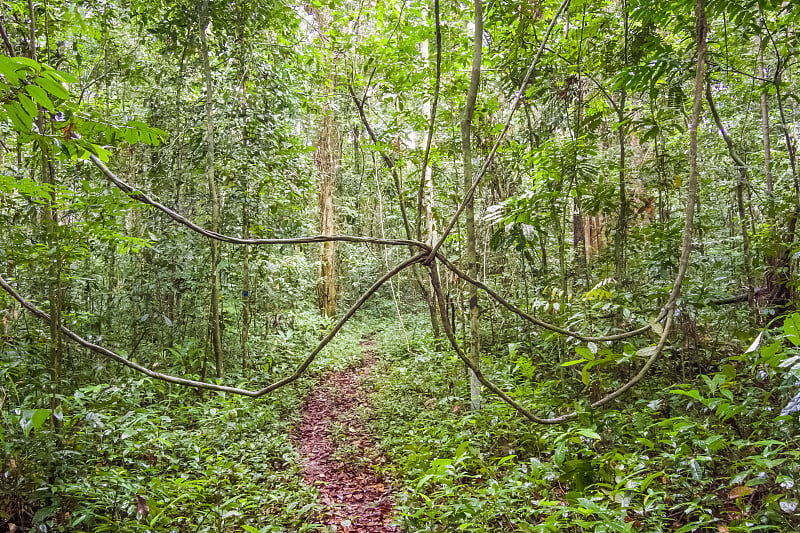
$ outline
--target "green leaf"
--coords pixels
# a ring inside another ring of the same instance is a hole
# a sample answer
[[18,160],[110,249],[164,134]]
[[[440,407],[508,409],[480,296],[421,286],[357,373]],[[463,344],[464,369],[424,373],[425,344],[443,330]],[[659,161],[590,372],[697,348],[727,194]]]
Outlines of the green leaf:
[[21,104],[26,114],[33,117],[38,115],[38,109],[35,103],[29,98],[23,94],[19,94],[18,97]]
[[31,423],[34,430],[37,430],[41,428],[47,419],[49,419],[51,412],[49,409],[37,409],[33,414],[31,418]]
[[650,324],[651,329],[658,335],[661,335],[663,332],[663,326],[659,323],[653,320]]
[[644,347],[636,351],[636,356],[639,357],[648,358],[654,355],[657,350],[657,345],[650,346]]
[[47,94],[42,88],[37,85],[31,85],[26,85],[26,92],[42,107],[50,111],[54,111],[54,106],[52,101]]
[[78,83],[77,77],[70,73],[62,71],[53,71],[54,74],[57,74],[60,79],[67,83]]
[[12,85],[16,85],[24,76],[19,73],[19,68],[16,62],[11,59],[0,56],[0,73],[4,77],[6,82]]
[[52,95],[63,100],[69,99],[69,92],[62,84],[44,76],[41,76],[35,79],[36,84],[40,86],[51,95]]
[[783,325],[784,334],[791,343],[795,346],[800,346],[800,313],[794,313],[786,318]]
[[575,349],[576,353],[581,356],[585,359],[590,361],[595,359],[595,355],[590,348],[583,346],[577,346]]
[[563,363],[560,366],[564,367],[576,365],[577,364],[585,363],[588,361],[585,359],[576,359],[578,360],[574,360]]
[[594,431],[587,428],[583,428],[576,431],[578,434],[590,439],[597,440],[602,440],[601,435]]
[[586,364],[582,370],[581,375],[581,379],[582,383],[586,386],[588,386],[591,380],[590,369],[590,364]]
[[124,133],[124,137],[126,142],[131,145],[136,144],[139,140],[139,132],[135,129],[131,128],[127,128]]
[[30,133],[32,125],[32,117],[25,112],[19,102],[12,102],[6,106],[6,109],[14,127],[19,133]]
[[677,390],[673,390],[669,391],[673,394],[676,394],[685,395],[699,401],[701,398],[699,391],[693,389],[688,391],[681,390],[675,389]]
[[661,476],[666,475],[660,471],[652,473],[645,478],[642,482],[640,489],[642,492],[646,491],[649,486],[652,482],[652,481]]
[[29,69],[37,72],[42,69],[42,65],[39,63],[33,60],[23,56],[17,56],[13,58],[13,61],[19,64],[29,68]]

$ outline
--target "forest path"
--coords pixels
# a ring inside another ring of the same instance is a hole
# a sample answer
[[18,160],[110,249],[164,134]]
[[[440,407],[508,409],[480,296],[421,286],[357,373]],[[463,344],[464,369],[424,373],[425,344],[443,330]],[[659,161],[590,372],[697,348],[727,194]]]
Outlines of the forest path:
[[331,373],[325,376],[312,394],[306,399],[298,432],[299,446],[303,461],[305,482],[318,487],[323,504],[327,507],[324,523],[342,533],[394,533],[401,530],[391,524],[394,511],[391,489],[375,473],[372,465],[385,460],[375,451],[372,440],[359,420],[358,410],[370,407],[359,386],[362,380],[368,376],[376,357],[376,343],[370,336],[360,342],[364,363],[359,367]]

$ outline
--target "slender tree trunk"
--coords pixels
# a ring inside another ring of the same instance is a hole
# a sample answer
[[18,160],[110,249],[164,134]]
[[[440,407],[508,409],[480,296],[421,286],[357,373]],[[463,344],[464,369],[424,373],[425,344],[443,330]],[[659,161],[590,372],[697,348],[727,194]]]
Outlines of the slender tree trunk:
[[[627,91],[623,88],[620,92],[617,114],[618,124],[617,129],[619,145],[619,196],[620,206],[619,217],[615,234],[615,256],[616,278],[619,283],[624,283],[627,275],[627,249],[626,251],[629,212],[628,214],[628,202],[626,188],[626,163],[625,130],[624,120]],[[622,5],[624,28],[624,65],[628,65],[628,24],[627,1],[623,0]]]
[[[425,235],[425,241],[431,246],[435,244],[437,237],[433,211],[434,205],[434,185],[432,167],[427,163],[423,169],[424,177],[424,185],[420,202],[421,212],[417,215],[422,219],[418,221],[418,239]],[[438,344],[441,337],[440,314],[437,308],[436,298],[429,280],[422,278],[419,267],[415,264],[413,271],[420,287],[424,289],[423,294],[428,304],[434,338]],[[423,64],[427,66],[429,62],[429,41],[423,40],[420,47],[420,54]],[[426,100],[423,104],[423,114],[426,120],[426,124],[430,122],[432,111],[431,103]],[[427,128],[423,134],[422,147],[427,146],[429,132]],[[439,268],[435,264],[433,268]],[[400,201],[403,201],[401,196]]]
[[[40,163],[42,183],[50,186],[49,196],[42,213],[42,223],[48,248],[56,250],[48,262],[47,271],[47,294],[51,315],[50,328],[49,367],[52,387],[51,408],[55,409],[59,403],[56,399],[60,392],[61,369],[63,356],[63,349],[61,331],[62,290],[60,277],[61,265],[61,258],[58,231],[58,213],[55,207],[57,201],[53,164],[46,144],[40,143],[39,147],[41,154]],[[33,1],[28,0],[29,18],[29,55],[34,61],[38,61],[36,31],[36,16]],[[38,112],[37,119],[37,126],[40,132],[44,134],[46,126],[42,107],[37,105]]]
[[[246,30],[249,11],[249,2],[241,2],[239,6],[238,45],[239,49],[239,77],[241,81],[241,92],[240,115],[244,124],[242,131],[242,141],[246,154],[249,153],[250,143],[250,134],[248,126],[248,111],[247,88],[249,77],[249,72],[246,66],[247,62],[245,41],[247,34]],[[242,319],[240,339],[241,343],[241,357],[242,371],[244,372],[249,363],[249,330],[251,318],[251,305],[250,300],[251,286],[250,282],[249,245],[243,245],[242,250]],[[245,169],[240,179],[243,187],[242,208],[242,238],[250,239],[250,198],[248,169]]]
[[623,122],[625,117],[626,91],[623,89],[620,94],[618,108],[618,134],[620,154],[619,155],[619,196],[620,206],[619,217],[614,238],[616,275],[618,282],[624,283],[627,276],[627,249],[626,251],[629,212],[628,211],[628,203],[626,187],[626,163],[625,130]]
[[[242,367],[243,371],[247,367],[249,359],[249,329],[251,312],[250,297],[249,245],[243,245],[242,274],[242,322],[241,337]],[[242,238],[249,239],[250,235],[249,228],[249,216],[248,199],[245,197],[242,207]]]
[[763,38],[759,35],[758,40],[758,77],[761,78],[760,85],[761,92],[760,101],[764,157],[764,169],[767,193],[767,220],[770,225],[774,223],[774,201],[773,178],[771,170],[771,149],[769,109],[766,88],[766,76],[767,74],[764,63],[764,59]]
[[752,276],[752,263],[750,253],[750,245],[746,212],[744,201],[744,190],[748,183],[747,176],[747,167],[745,162],[741,158],[736,151],[732,140],[725,129],[714,102],[710,82],[706,86],[706,97],[715,122],[728,147],[729,153],[737,169],[739,177],[735,188],[737,207],[743,241],[743,253],[744,269],[748,293],[748,299],[751,305],[753,304],[754,290]]
[[[480,81],[482,54],[483,18],[482,0],[475,0],[474,39],[473,58],[470,81],[461,128],[464,187],[465,195],[469,190],[473,181],[472,172],[471,126]],[[477,288],[473,284],[468,284],[468,297],[470,313],[470,358],[477,369],[480,365],[480,343],[479,314]],[[470,199],[465,209],[467,240],[466,258],[468,276],[476,278],[478,268],[476,246],[476,238],[474,208],[474,200]],[[471,409],[476,410],[480,409],[481,403],[481,385],[474,372],[470,369]]]
[[[201,56],[205,76],[206,90],[206,101],[205,105],[206,115],[207,167],[207,175],[209,191],[209,197],[212,208],[212,218],[211,223],[212,231],[220,232],[220,203],[215,176],[215,152],[213,102],[213,84],[210,65],[206,33],[209,22],[208,11],[208,0],[201,0],[200,23]],[[211,251],[211,263],[210,282],[211,288],[210,319],[211,341],[215,359],[217,377],[224,376],[224,354],[222,345],[219,303],[220,299],[220,278],[219,269],[220,253],[218,241],[211,239],[210,243]]]

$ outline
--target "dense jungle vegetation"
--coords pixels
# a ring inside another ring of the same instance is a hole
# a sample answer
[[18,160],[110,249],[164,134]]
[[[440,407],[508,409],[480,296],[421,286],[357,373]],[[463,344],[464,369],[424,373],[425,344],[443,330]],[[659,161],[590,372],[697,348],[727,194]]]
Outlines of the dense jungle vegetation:
[[[477,0],[473,2],[133,0],[0,0],[0,504],[0,531],[156,531],[703,532],[800,531],[800,313],[796,312],[800,282],[799,11],[794,2],[775,0]],[[352,517],[334,516],[318,482],[309,482],[300,426],[305,402],[332,371],[363,372],[352,413],[324,430],[341,465],[363,468],[393,492],[393,522],[371,530]],[[376,346],[366,362],[364,338]]]

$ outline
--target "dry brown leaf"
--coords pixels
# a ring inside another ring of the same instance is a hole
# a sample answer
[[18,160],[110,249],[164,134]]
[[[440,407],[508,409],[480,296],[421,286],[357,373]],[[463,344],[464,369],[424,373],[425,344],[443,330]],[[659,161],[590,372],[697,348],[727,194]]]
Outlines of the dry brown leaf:
[[728,499],[736,499],[742,497],[747,496],[753,493],[754,489],[750,487],[740,485],[731,489],[728,496]]
[[137,502],[137,510],[143,519],[147,518],[149,511],[149,506],[145,497],[141,495],[137,494],[136,496]]

